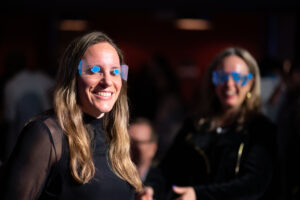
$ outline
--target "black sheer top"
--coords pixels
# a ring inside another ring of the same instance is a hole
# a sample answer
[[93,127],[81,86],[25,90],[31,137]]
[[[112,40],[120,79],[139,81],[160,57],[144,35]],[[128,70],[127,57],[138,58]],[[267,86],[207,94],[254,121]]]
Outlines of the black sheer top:
[[70,199],[75,200],[79,199],[92,200],[96,199],[107,200],[134,199],[134,188],[125,181],[119,178],[111,169],[107,150],[106,137],[102,127],[102,119],[98,119],[85,115],[84,122],[92,134],[92,138],[93,158],[96,170],[94,178],[86,184],[80,184],[75,181],[71,174],[69,162],[69,149],[66,136],[58,125],[56,117],[52,114],[46,114],[29,123],[23,130],[19,138],[16,146],[11,156],[8,161],[1,170],[1,199],[17,200],[26,199]]

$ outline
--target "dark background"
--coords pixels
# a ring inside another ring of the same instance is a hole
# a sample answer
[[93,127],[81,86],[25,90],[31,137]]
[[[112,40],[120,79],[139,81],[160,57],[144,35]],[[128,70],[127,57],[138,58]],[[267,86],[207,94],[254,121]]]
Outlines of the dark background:
[[[250,51],[260,64],[261,72],[267,71],[274,66],[262,64],[266,60],[276,60],[275,65],[282,67],[283,61],[288,61],[299,68],[300,48],[300,16],[297,1],[287,0],[282,1],[276,0],[271,1],[255,0],[229,0],[225,1],[209,0],[142,0],[138,1],[64,0],[45,1],[41,0],[6,0],[0,4],[0,90],[2,94],[5,83],[18,71],[18,62],[24,65],[21,60],[15,59],[10,55],[23,54],[26,58],[25,65],[37,68],[46,72],[54,79],[56,74],[59,59],[67,45],[76,37],[90,31],[97,30],[107,33],[120,47],[124,53],[126,62],[130,67],[128,83],[131,116],[143,115],[153,121],[156,129],[160,136],[162,152],[166,151],[166,146],[170,144],[182,121],[185,114],[193,111],[197,103],[197,98],[204,70],[217,53],[228,46],[242,47]],[[212,29],[203,31],[190,31],[177,29],[174,25],[175,21],[180,18],[207,19],[212,25]],[[87,25],[85,29],[80,31],[67,31],[60,28],[61,23],[65,20],[83,20]],[[0,101],[0,127],[5,127],[3,116],[3,94]],[[292,155],[291,163],[286,166],[297,166],[295,160],[300,154]],[[291,177],[295,177],[299,188],[299,180],[294,172],[298,173],[299,168],[295,167],[296,171],[291,170]],[[299,140],[295,140],[295,147],[299,147]],[[295,110],[293,106],[288,114]],[[298,87],[300,95],[300,81]],[[4,140],[0,141],[3,147]],[[298,76],[300,80],[300,70]]]
[[[62,20],[69,19],[85,20],[89,25],[84,31],[99,30],[103,31],[109,35],[119,44],[125,55],[126,61],[129,65],[132,73],[145,63],[152,55],[158,53],[164,55],[176,71],[180,64],[188,60],[197,67],[195,81],[199,81],[205,68],[216,53],[228,46],[239,46],[248,49],[255,57],[259,61],[267,57],[273,57],[293,60],[299,56],[299,45],[298,26],[299,22],[298,7],[296,1],[287,0],[283,1],[239,1],[235,0],[227,1],[219,1],[215,0],[205,1],[184,0],[166,1],[103,1],[89,0],[81,1],[77,0],[47,1],[28,0],[14,1],[1,3],[0,25],[0,74],[5,73],[4,60],[11,51],[20,51],[25,53],[31,65],[35,65],[50,73],[54,78],[57,67],[57,62],[67,44],[78,35],[82,35],[83,31],[63,31],[59,29],[59,25]],[[173,21],[182,17],[209,19],[213,26],[212,30],[200,31],[187,31],[176,29]],[[196,84],[189,84],[185,80],[187,86],[184,95],[188,98]]]

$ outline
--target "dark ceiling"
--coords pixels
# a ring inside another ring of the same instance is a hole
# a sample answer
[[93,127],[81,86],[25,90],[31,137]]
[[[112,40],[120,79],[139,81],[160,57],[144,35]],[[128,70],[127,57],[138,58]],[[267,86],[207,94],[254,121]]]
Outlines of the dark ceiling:
[[105,0],[107,1],[99,0],[51,0],[46,1],[40,0],[11,0],[3,3],[1,7],[7,8],[5,10],[10,12],[14,10],[26,10],[30,11],[35,10],[43,10],[62,11],[66,10],[70,11],[73,10],[86,12],[92,10],[99,10],[100,12],[104,10],[117,11],[123,10],[124,11],[139,11],[168,10],[187,10],[197,12],[195,11],[216,10],[251,10],[249,11],[274,9],[275,10],[295,10],[299,7],[296,0],[228,0],[224,1],[216,0],[205,0],[207,1],[199,0]]

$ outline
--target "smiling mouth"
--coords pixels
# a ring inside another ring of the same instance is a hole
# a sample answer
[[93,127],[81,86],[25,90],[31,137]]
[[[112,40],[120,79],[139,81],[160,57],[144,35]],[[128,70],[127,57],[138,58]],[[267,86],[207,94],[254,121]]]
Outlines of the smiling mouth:
[[234,91],[226,91],[225,94],[229,96],[235,95],[237,93]]
[[99,96],[105,97],[109,97],[113,95],[112,94],[111,92],[95,92],[93,93]]

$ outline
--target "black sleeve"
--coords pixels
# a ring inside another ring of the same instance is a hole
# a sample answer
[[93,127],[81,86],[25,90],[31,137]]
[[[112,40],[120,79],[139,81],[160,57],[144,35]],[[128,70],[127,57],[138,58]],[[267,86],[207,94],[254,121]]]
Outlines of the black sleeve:
[[151,167],[149,171],[146,179],[144,183],[145,186],[151,186],[154,190],[154,199],[157,200],[165,200],[164,196],[165,194],[165,181],[162,175],[160,168],[156,167]]
[[175,178],[174,175],[176,173],[178,165],[178,159],[182,157],[182,156],[186,156],[185,149],[185,140],[186,134],[188,131],[186,130],[188,126],[186,124],[188,123],[184,123],[183,127],[180,130],[166,154],[164,158],[162,160],[159,167],[164,178],[165,178],[166,188],[169,188],[171,184],[175,184],[174,183],[173,179]]
[[244,200],[252,200],[261,199],[268,187],[271,181],[273,173],[274,156],[275,146],[275,136],[276,130],[274,125],[268,123],[262,124],[262,122],[258,124],[252,124],[251,131],[251,138],[245,153],[242,158],[239,174],[234,178],[226,182],[214,184],[194,186],[195,191],[196,193],[197,199],[203,200],[210,199],[208,200],[226,199],[235,200],[239,199]]
[[45,183],[50,170],[56,159],[56,155],[52,137],[48,127],[41,121],[35,121],[28,124],[22,131],[18,139],[18,141],[12,154],[1,170],[0,182],[1,184],[1,199],[10,200],[37,199],[41,192]]
[[[159,167],[161,171],[162,175],[164,179],[165,199],[173,199],[175,196],[172,191],[172,185],[178,185],[182,186],[186,185],[190,185],[190,178],[194,179],[194,177],[202,177],[205,170],[204,162],[202,162],[202,157],[198,156],[198,153],[187,143],[187,139],[191,136],[190,134],[194,132],[194,120],[189,118],[185,120],[182,126],[169,150],[164,158],[161,162]],[[198,174],[193,174],[196,170]]]

